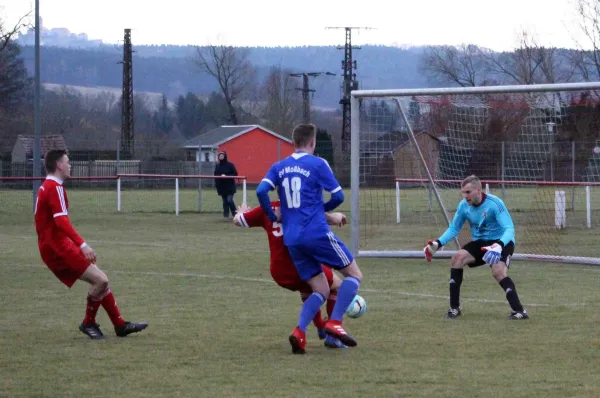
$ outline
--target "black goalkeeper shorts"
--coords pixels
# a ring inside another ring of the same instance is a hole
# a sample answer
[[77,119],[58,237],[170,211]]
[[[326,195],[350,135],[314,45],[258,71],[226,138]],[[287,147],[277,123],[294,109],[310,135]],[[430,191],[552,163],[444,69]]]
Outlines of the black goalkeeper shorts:
[[[481,250],[481,248],[492,245],[495,243],[500,243],[500,240],[475,240],[477,241],[472,241],[463,246],[463,250],[465,250],[471,254],[475,259],[474,263],[468,264],[469,267],[477,267],[486,264],[486,263],[483,259],[485,252]],[[509,268],[510,258],[514,253],[514,242],[511,241],[504,247],[501,253],[500,261],[504,262]]]

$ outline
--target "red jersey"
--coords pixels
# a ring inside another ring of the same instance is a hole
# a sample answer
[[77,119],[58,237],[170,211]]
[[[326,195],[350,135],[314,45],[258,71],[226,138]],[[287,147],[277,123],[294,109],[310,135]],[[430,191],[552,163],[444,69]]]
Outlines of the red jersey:
[[[284,244],[282,224],[278,222],[272,222],[260,206],[240,215],[240,221],[243,226],[247,228],[254,227],[262,227],[267,233],[270,252],[270,273],[275,280],[295,281],[300,280],[287,248]],[[274,208],[280,207],[280,201],[273,201],[270,205]]]
[[68,209],[69,207],[67,194],[60,179],[52,176],[48,176],[39,189],[34,212],[35,216],[36,231],[38,236],[38,243],[40,250],[48,248],[57,251],[62,251],[72,243],[80,247],[84,244],[84,240],[79,236],[70,223],[68,216]]

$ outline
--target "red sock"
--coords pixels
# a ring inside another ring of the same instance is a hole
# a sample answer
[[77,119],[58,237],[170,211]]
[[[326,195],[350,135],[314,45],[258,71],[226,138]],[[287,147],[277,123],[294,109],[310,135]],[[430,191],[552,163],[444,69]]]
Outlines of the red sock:
[[[320,329],[324,328],[325,324],[325,322],[322,318],[322,314],[320,308],[313,319],[313,323],[316,328]],[[303,303],[307,300],[310,295],[311,294],[301,293],[301,298]]]
[[328,319],[331,319],[331,315],[332,313],[337,300],[337,291],[335,292],[331,292],[328,298],[326,305]]
[[93,299],[90,295],[88,295],[85,316],[83,322],[84,325],[92,325],[96,323],[96,320],[95,320],[97,312],[101,304],[101,301]]
[[124,326],[125,322],[121,315],[114,296],[112,291],[108,290],[108,293],[104,297],[101,302],[102,306],[107,313],[111,321],[115,327],[120,327]]

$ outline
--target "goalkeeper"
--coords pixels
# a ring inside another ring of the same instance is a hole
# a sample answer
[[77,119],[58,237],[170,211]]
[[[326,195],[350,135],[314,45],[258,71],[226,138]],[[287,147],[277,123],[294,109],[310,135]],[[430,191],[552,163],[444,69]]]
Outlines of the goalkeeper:
[[503,201],[494,195],[483,193],[481,183],[477,176],[471,175],[463,180],[461,184],[461,191],[464,198],[459,204],[452,222],[443,235],[436,240],[430,241],[424,250],[427,260],[431,261],[433,254],[441,247],[445,245],[459,234],[465,222],[469,222],[472,235],[472,241],[468,243],[452,257],[451,263],[449,287],[450,297],[450,308],[447,314],[447,318],[456,318],[461,315],[460,300],[460,289],[463,278],[463,270],[464,266],[475,267],[480,266],[486,263],[491,267],[492,275],[504,290],[509,304],[512,309],[509,319],[529,319],[527,312],[523,307],[519,299],[514,283],[507,274],[511,256],[514,252],[515,240],[515,233],[512,219]]

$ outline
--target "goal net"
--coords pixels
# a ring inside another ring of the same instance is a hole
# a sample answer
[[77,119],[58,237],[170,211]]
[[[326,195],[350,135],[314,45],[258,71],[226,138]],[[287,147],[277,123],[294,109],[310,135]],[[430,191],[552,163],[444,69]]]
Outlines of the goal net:
[[[360,256],[383,257],[423,257],[422,249],[428,240],[438,238],[448,226],[461,199],[460,184],[465,177],[475,173],[482,181],[484,190],[503,199],[512,216],[516,231],[516,253],[514,259],[600,264],[597,252],[596,224],[592,222],[600,210],[600,89],[600,82],[571,84],[399,90],[360,90],[352,92],[351,180],[352,248]],[[471,239],[468,222],[458,237],[437,253],[437,257],[447,258]]]

